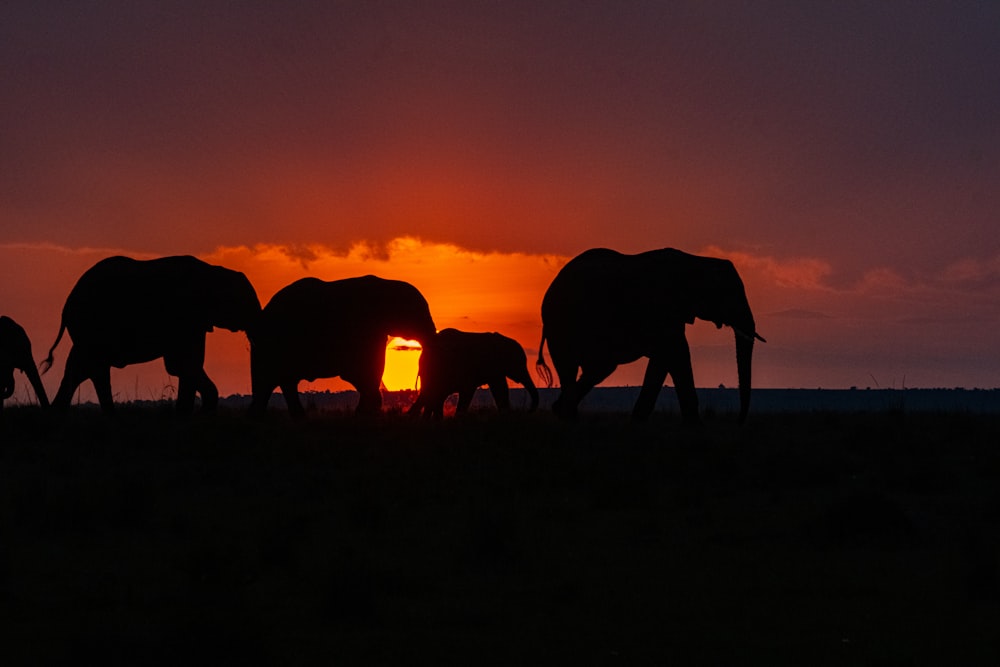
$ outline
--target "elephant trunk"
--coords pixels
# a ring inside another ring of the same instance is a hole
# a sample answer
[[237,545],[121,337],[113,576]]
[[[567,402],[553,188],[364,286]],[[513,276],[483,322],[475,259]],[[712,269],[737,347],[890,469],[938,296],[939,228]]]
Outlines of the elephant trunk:
[[527,376],[527,381],[524,385],[524,387],[528,393],[530,398],[530,404],[529,411],[534,412],[537,408],[539,404],[539,393],[536,387],[530,377],[530,375]]
[[[736,372],[739,379],[740,393],[740,424],[746,421],[747,415],[750,411],[750,391],[753,384],[750,371],[752,365],[754,336],[745,334],[741,329],[736,329]],[[750,331],[754,331],[751,325]]]
[[739,423],[744,423],[748,414],[750,403],[752,384],[751,376],[752,356],[755,338],[742,335],[738,330],[735,336],[739,393],[740,404]]
[[24,372],[33,388],[40,406],[43,408],[48,408],[50,404],[43,384],[42,383],[39,373],[33,362],[24,368]]

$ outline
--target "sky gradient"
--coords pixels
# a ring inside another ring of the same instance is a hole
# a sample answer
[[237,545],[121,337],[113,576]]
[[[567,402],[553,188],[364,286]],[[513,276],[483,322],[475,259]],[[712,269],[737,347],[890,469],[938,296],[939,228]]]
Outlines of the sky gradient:
[[[1000,359],[995,344],[1000,308],[1000,5],[989,2],[862,3],[738,2],[290,2],[281,3],[6,2],[0,8],[0,311],[25,325],[40,359],[56,336],[62,303],[78,276],[102,256],[191,254],[247,272],[263,303],[283,285],[307,274],[330,280],[368,273],[411,281],[426,295],[438,326],[500,331],[518,339],[534,357],[540,335],[541,295],[562,263],[587,248],[602,246],[629,252],[665,247],[732,258],[743,276],[760,331],[769,341],[755,352],[755,385],[771,387],[1000,387]],[[688,328],[697,385],[736,384],[732,335],[703,322]],[[249,374],[245,338],[210,334],[208,369],[224,394],[248,390]],[[162,364],[115,373],[116,392],[144,399],[165,387]],[[45,385],[54,393],[69,346],[63,341]],[[610,378],[609,384],[638,384],[642,372],[631,367]]]

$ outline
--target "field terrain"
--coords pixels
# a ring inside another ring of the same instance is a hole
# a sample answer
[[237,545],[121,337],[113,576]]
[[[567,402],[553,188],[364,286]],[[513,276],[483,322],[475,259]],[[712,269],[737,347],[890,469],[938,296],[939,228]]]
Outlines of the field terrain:
[[122,407],[112,420],[84,405],[56,417],[27,406],[4,410],[0,423],[0,631],[4,664],[215,662],[221,664],[546,664],[991,665],[1000,664],[1000,420],[989,414],[908,411],[754,413],[744,428],[710,410],[702,428],[683,428],[673,414],[657,412],[649,423],[634,426],[618,413],[587,413],[576,423],[559,422],[549,413],[499,415],[485,410],[441,422],[413,422],[392,410],[376,420],[322,410],[295,424],[279,409],[257,422],[228,407],[213,418],[176,419],[167,403]]

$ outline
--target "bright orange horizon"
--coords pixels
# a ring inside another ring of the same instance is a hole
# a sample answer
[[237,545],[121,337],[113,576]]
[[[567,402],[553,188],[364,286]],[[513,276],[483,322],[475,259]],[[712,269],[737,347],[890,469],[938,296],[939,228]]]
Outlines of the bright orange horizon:
[[[907,387],[995,386],[988,365],[976,376],[972,369],[962,369],[962,376],[926,372],[881,353],[886,340],[896,351],[928,344],[921,337],[926,325],[904,322],[926,308],[961,309],[960,292],[950,285],[984,269],[966,264],[944,268],[935,285],[913,284],[887,270],[872,272],[852,285],[831,285],[832,268],[823,260],[808,257],[785,259],[706,246],[697,253],[731,258],[741,273],[760,331],[770,342],[755,347],[754,387]],[[469,331],[498,331],[521,342],[533,366],[541,331],[540,306],[545,290],[569,256],[471,251],[458,246],[402,237],[378,246],[363,241],[339,252],[322,246],[294,247],[272,245],[220,247],[200,258],[246,273],[264,304],[282,287],[306,275],[331,280],[369,274],[411,282],[426,296],[438,329],[452,327]],[[57,331],[62,303],[81,273],[103,257],[125,250],[73,249],[47,245],[0,246],[0,285],[24,285],[4,308],[23,324],[32,340],[35,359],[43,358]],[[700,321],[688,329],[697,386],[736,385],[732,333]],[[250,393],[249,346],[244,334],[218,330],[208,335],[206,369],[224,395]],[[120,400],[169,397],[174,383],[158,361],[113,371],[113,386]],[[391,390],[414,388],[419,352],[396,350],[388,344],[384,385]],[[641,385],[644,360],[619,369],[603,385]],[[64,340],[56,352],[56,366],[42,379],[51,395],[57,387],[71,342]],[[338,391],[351,388],[338,378],[301,384],[302,391]],[[818,360],[850,356],[866,360],[822,369]],[[16,399],[29,401],[25,383],[19,381]],[[80,395],[85,401],[94,398],[90,384],[85,382]],[[985,349],[993,343],[985,332],[977,344]],[[822,315],[823,310],[850,313],[849,317]],[[803,369],[818,380],[803,383]],[[877,329],[885,334],[868,335]]]

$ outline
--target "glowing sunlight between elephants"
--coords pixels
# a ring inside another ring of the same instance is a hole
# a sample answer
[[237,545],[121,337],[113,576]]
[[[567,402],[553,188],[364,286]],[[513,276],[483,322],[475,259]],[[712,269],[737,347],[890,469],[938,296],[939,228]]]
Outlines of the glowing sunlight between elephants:
[[389,341],[386,352],[386,362],[382,380],[385,388],[391,391],[411,390],[416,389],[416,385],[421,347],[418,342],[395,337]]

